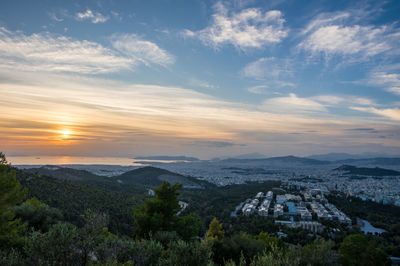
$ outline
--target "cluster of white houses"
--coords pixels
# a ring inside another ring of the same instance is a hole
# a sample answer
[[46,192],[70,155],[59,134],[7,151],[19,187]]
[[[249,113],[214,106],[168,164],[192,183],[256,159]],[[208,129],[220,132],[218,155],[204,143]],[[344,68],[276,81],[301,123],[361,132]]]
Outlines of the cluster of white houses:
[[[330,220],[346,224],[351,225],[351,219],[347,217],[344,213],[339,210],[332,204],[330,204],[324,196],[322,191],[318,189],[312,189],[300,195],[287,194],[277,195],[274,197],[274,192],[268,191],[264,196],[263,192],[258,192],[254,199],[247,199],[241,209],[243,214],[247,216],[253,214],[257,214],[261,216],[270,216],[275,218],[282,217],[290,218],[291,221],[275,221],[278,223],[285,224],[292,227],[299,227],[310,230],[314,232],[319,232],[323,226],[317,222],[313,222],[313,212],[317,219],[323,219]],[[294,217],[300,218],[300,222],[293,222]]]
[[[271,202],[273,199],[274,195],[272,191],[268,191],[264,197],[264,193],[262,192],[257,193],[257,194],[253,200],[249,199],[247,199],[242,209],[242,213],[247,216],[256,212],[257,211],[260,216],[268,216],[269,209]],[[261,198],[264,198],[265,196],[265,198],[257,209],[257,207]]]

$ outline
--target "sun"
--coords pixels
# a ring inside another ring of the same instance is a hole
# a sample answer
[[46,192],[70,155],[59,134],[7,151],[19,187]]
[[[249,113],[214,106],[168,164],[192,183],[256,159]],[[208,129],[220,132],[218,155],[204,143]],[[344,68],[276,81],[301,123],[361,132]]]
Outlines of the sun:
[[67,130],[63,130],[59,132],[61,133],[63,138],[68,138],[71,133],[71,131]]

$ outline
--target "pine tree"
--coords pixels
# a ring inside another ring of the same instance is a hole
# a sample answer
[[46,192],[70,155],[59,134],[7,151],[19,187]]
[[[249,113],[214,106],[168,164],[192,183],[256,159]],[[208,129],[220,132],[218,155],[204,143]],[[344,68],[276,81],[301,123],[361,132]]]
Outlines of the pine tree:
[[137,237],[146,238],[153,234],[153,235],[157,232],[177,232],[179,236],[186,240],[190,239],[197,234],[199,227],[199,223],[198,218],[191,214],[186,216],[178,216],[177,214],[181,207],[180,207],[178,199],[179,193],[179,189],[183,186],[178,183],[172,185],[165,180],[160,187],[155,190],[155,198],[147,199],[143,205],[137,208],[134,212],[134,220],[135,226],[134,230]]
[[10,169],[5,156],[3,153],[0,153],[0,248],[10,247],[18,243],[19,239],[19,232],[23,230],[24,226],[19,219],[15,219],[15,214],[11,208],[22,202],[26,196],[27,192],[26,188],[23,188],[16,178],[15,171]]
[[208,231],[207,231],[206,235],[206,239],[209,240],[214,240],[221,241],[224,237],[224,232],[222,228],[222,224],[220,223],[216,217],[215,216],[211,222],[210,222]]

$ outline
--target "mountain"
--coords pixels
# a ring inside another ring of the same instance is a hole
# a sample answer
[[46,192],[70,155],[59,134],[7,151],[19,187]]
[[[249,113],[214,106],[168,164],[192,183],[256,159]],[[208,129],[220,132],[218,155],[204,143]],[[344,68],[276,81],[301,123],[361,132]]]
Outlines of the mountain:
[[373,168],[359,167],[348,165],[343,165],[333,170],[336,171],[341,171],[345,172],[346,175],[353,175],[374,176],[400,176],[400,172],[398,171],[381,168],[377,167]]
[[341,160],[352,159],[359,158],[357,157],[359,156],[346,153],[329,153],[325,154],[321,154],[313,155],[305,157],[306,158],[318,160],[331,161],[336,161]]
[[298,164],[305,165],[323,165],[330,164],[330,162],[300,157],[292,156],[285,156],[281,157],[274,157],[258,159],[233,159],[233,158],[222,160],[226,162],[236,163],[240,163],[253,162],[264,163],[283,164],[294,165]]
[[178,156],[143,156],[139,157],[135,157],[134,159],[149,160],[157,160],[174,161],[198,161],[199,159],[194,157]]
[[335,161],[352,160],[350,159],[357,160],[367,159],[380,158],[388,158],[397,157],[395,156],[388,156],[387,154],[377,153],[366,153],[358,154],[338,153],[329,153],[325,154],[320,154],[308,156],[306,158],[329,161]]
[[162,181],[167,181],[171,183],[175,183],[180,182],[183,186],[183,188],[187,188],[202,189],[207,182],[198,180],[194,178],[185,176],[162,169],[154,167],[148,166],[142,168],[136,169],[125,173],[115,177],[114,178],[123,184],[139,184],[152,187],[156,187],[162,184]]
[[356,164],[375,165],[388,165],[399,166],[400,164],[400,158],[371,158],[367,159],[352,159],[342,160],[336,161],[336,163],[347,164]]

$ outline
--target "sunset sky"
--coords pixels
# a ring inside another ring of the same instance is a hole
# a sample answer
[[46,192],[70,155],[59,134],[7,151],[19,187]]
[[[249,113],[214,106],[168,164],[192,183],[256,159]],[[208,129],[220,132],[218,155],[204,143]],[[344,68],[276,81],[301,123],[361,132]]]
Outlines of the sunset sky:
[[297,1],[293,0],[257,1],[246,0],[226,1],[150,1],[59,1],[3,0],[0,4],[0,150],[10,155],[130,156],[147,155],[185,155],[207,158],[257,152],[268,156],[317,154],[331,152],[400,154],[400,1]]

